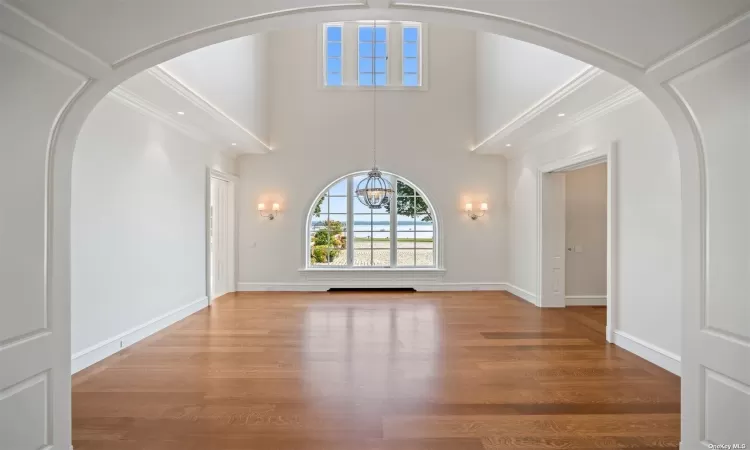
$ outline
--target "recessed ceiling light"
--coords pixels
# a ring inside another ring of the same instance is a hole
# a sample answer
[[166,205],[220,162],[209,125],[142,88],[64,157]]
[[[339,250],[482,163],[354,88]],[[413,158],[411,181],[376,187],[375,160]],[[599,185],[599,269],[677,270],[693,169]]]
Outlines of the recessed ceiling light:
[[565,115],[565,113],[560,113],[559,112],[558,117],[564,117]]
[[234,142],[230,144],[233,146],[235,146],[238,145]]
[[505,147],[511,147],[511,144],[509,143],[505,145],[507,146]]
[[185,115],[185,112],[181,111],[178,111],[177,114],[180,115]]

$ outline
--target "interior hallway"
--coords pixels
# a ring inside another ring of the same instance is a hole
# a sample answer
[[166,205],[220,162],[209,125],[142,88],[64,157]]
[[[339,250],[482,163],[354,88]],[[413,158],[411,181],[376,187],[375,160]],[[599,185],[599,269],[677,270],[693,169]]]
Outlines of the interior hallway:
[[505,292],[439,293],[229,293],[207,308],[73,377],[73,429],[75,450],[169,450],[244,449],[265,450],[497,450],[509,448],[630,448],[677,447],[679,442],[680,384],[679,378],[621,349],[604,343],[601,308],[539,309]]

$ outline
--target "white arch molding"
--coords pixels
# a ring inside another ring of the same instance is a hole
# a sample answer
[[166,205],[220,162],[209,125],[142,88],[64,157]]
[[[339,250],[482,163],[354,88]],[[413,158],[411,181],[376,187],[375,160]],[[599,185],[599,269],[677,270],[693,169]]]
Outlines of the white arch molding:
[[[99,79],[90,79],[63,105],[54,123],[50,123],[47,164],[45,287],[47,303],[52,311],[48,327],[56,332],[54,355],[59,367],[70,367],[70,221],[72,157],[77,136],[87,116],[98,102],[112,89],[130,77],[150,67],[187,52],[222,41],[279,28],[296,27],[327,21],[373,19],[411,20],[445,24],[499,34],[545,47],[601,68],[624,79],[642,91],[660,110],[671,127],[678,146],[681,170],[682,202],[682,294],[686,304],[698,305],[705,294],[705,172],[701,136],[685,102],[678,95],[669,82],[675,76],[660,67],[650,71],[600,48],[523,21],[480,12],[438,6],[402,5],[393,7],[382,1],[372,2],[376,9],[354,4],[335,6],[318,4],[318,0],[296,2],[306,6],[284,11],[268,11],[263,14],[229,21],[159,42],[116,63],[110,71],[103,71]],[[57,396],[61,391],[70,390],[70,383],[56,378],[53,383],[56,398],[53,429],[55,448],[62,442],[70,442],[69,401]],[[695,418],[686,419],[683,406],[683,440],[689,435],[691,445],[699,441]],[[681,73],[725,50],[717,49],[707,51],[701,46],[701,59],[679,69]],[[697,308],[684,308],[684,325],[697,323],[693,313]],[[683,399],[685,403],[697,401],[685,395],[688,380],[683,380]],[[677,54],[678,65],[686,65]],[[686,332],[683,326],[683,345]]]
[[[416,183],[405,177],[389,171],[381,170],[383,175],[390,176],[403,181],[419,193],[419,194],[427,204],[429,209],[433,214],[434,252],[434,265],[432,269],[444,270],[443,249],[444,248],[442,230],[442,215],[435,205],[421,188]],[[302,231],[305,241],[300,268],[310,268],[309,262],[310,254],[310,240],[308,235],[312,220],[313,212],[318,200],[332,187],[341,181],[351,176],[366,175],[370,170],[358,170],[339,177],[325,186],[318,194],[307,202],[311,205],[303,218],[304,220]],[[332,270],[343,270],[335,267]]]

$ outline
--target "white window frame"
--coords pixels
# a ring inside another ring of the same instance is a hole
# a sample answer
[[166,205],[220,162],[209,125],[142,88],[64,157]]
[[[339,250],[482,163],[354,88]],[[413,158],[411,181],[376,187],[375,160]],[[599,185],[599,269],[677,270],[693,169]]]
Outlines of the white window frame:
[[[412,89],[421,88],[423,84],[424,64],[423,66],[424,54],[423,31],[423,23],[413,22],[402,22],[401,37],[401,41],[400,43],[402,51],[401,58],[402,62],[401,69],[401,84],[406,89]],[[418,50],[416,58],[417,60],[417,70],[418,84],[415,86],[410,86],[404,85],[404,81],[406,74],[404,67],[405,60],[412,57],[406,57],[403,52],[406,44],[405,34],[406,28],[417,28],[417,46]]]
[[[354,202],[357,201],[353,193],[355,188],[354,181],[356,176],[366,175],[369,171],[358,171],[339,178],[329,184],[313,198],[305,221],[304,234],[304,270],[315,271],[345,271],[349,270],[378,271],[407,271],[442,270],[441,250],[442,240],[440,234],[439,214],[423,191],[415,184],[407,179],[391,173],[383,172],[384,176],[392,183],[395,192],[392,200],[393,204],[397,205],[397,184],[399,180],[407,184],[425,201],[432,216],[433,250],[433,260],[431,265],[413,266],[399,266],[397,262],[398,254],[398,232],[397,207],[392,207],[390,213],[390,261],[388,266],[354,266]],[[346,229],[347,245],[347,264],[338,266],[312,264],[310,260],[311,244],[310,234],[314,218],[314,210],[317,203],[322,196],[327,195],[328,191],[342,180],[346,180],[347,192],[346,197],[347,213],[347,225]],[[416,263],[416,241],[415,243],[415,265]]]
[[[386,69],[386,86],[376,86],[377,90],[427,91],[428,87],[429,68],[428,59],[428,24],[419,22],[405,21],[378,20],[377,27],[386,27],[386,46],[387,50]],[[372,27],[372,20],[336,22],[320,24],[318,28],[318,89],[323,90],[345,91],[352,90],[373,90],[374,86],[359,86],[359,30],[361,26]],[[403,86],[403,34],[403,27],[414,27],[419,27],[419,70],[420,84],[416,86]],[[327,26],[342,26],[342,84],[331,86],[327,85]]]
[[[323,24],[321,40],[323,58],[322,61],[322,68],[323,84],[327,87],[336,88],[344,86],[344,71],[345,47],[345,34],[344,23],[338,22],[334,22]],[[340,69],[341,85],[328,85],[328,62],[329,58],[328,51],[328,44],[338,41],[328,41],[328,29],[332,27],[341,27],[341,33],[341,55],[337,57],[340,62]]]
[[[379,44],[375,37],[376,33],[376,29],[381,27],[385,29],[385,42],[384,42],[386,50],[385,61],[385,85],[377,85],[378,90],[379,89],[390,85],[390,45],[391,41],[390,36],[390,23],[378,23],[373,31],[373,38],[376,45]],[[373,23],[362,22],[357,25],[357,72],[356,76],[357,86],[361,88],[368,88],[372,89],[376,85],[362,85],[360,78],[361,73],[360,68],[360,64],[362,57],[360,50],[360,48],[363,43],[360,39],[360,33],[362,28],[373,28]],[[373,73],[375,73],[375,78],[377,78],[376,65],[375,60],[377,59],[375,55],[372,56],[373,62]]]

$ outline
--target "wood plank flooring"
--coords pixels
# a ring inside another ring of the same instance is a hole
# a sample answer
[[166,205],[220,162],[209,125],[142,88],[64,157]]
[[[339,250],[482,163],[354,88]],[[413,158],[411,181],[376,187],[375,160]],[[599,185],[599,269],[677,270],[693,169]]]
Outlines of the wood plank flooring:
[[680,378],[604,341],[601,327],[604,308],[541,310],[505,292],[455,293],[245,293],[224,295],[213,305],[73,377],[73,429],[75,450],[453,450],[677,448],[679,442]]

